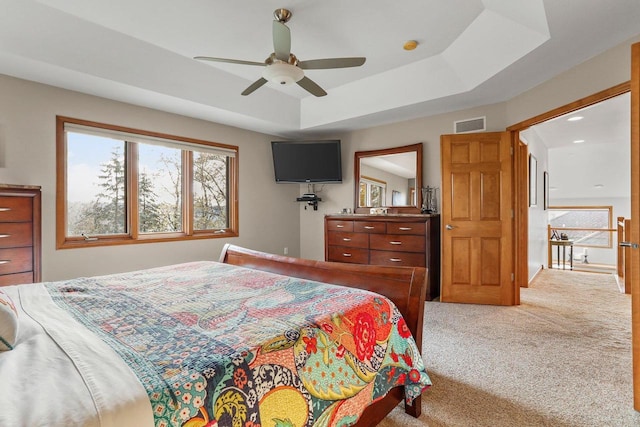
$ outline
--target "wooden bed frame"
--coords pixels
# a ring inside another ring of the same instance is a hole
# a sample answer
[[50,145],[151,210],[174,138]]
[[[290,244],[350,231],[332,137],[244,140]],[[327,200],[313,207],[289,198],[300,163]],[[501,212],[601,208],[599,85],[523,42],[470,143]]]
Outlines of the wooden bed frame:
[[[425,296],[428,284],[427,269],[420,267],[395,267],[351,264],[332,262],[315,261],[270,254],[226,244],[221,253],[220,262],[301,278],[373,291],[389,298],[400,310],[419,348],[421,347]],[[404,399],[404,387],[395,387],[384,397],[365,409],[355,427],[370,427],[376,425]],[[421,413],[421,397],[417,397],[411,405],[405,404],[405,412],[417,418]]]

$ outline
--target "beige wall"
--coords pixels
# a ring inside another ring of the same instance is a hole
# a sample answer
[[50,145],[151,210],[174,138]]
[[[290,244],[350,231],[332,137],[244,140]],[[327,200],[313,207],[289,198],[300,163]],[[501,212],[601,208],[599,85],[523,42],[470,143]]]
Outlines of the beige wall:
[[[393,147],[420,142],[424,143],[423,185],[441,187],[439,137],[443,134],[452,133],[453,121],[483,116],[487,116],[487,131],[502,131],[507,127],[629,80],[630,76],[630,45],[640,37],[637,37],[609,50],[518,96],[505,102],[482,107],[356,131],[338,135],[343,141],[343,174],[345,179],[342,185],[326,186],[321,196],[323,200],[318,211],[301,211],[301,257],[316,259],[324,259],[323,214],[339,212],[343,207],[353,207],[354,202],[353,155],[355,151]],[[537,221],[530,225],[536,229],[547,228],[541,223],[543,216],[537,215]],[[532,266],[546,263],[546,258],[528,260]]]
[[548,81],[512,99],[507,102],[507,119],[510,124],[515,124],[535,116],[541,114],[629,80],[631,67],[631,44],[640,40],[640,35],[600,54]]
[[403,122],[346,133],[336,136],[342,140],[343,184],[326,185],[319,195],[323,200],[319,205],[318,211],[301,210],[300,224],[301,228],[301,257],[320,260],[324,258],[324,214],[340,212],[344,208],[354,208],[354,152],[401,146],[423,142],[423,186],[434,186],[441,187],[440,164],[440,135],[452,133],[454,121],[484,116],[487,118],[487,131],[500,131],[506,127],[504,105],[498,104]]
[[[513,124],[625,81],[629,79],[630,58],[629,46],[637,38],[620,45],[507,102],[329,136],[342,139],[343,184],[316,185],[316,191],[323,200],[316,211],[306,204],[294,202],[296,196],[307,191],[307,186],[274,184],[269,141],[274,137],[222,125],[130,105],[3,76],[0,77],[0,182],[7,183],[39,185],[43,186],[43,280],[52,280],[83,275],[100,274],[191,260],[216,258],[225,241],[279,254],[287,247],[291,255],[314,259],[324,259],[323,219],[325,214],[335,213],[354,206],[353,155],[355,151],[385,148],[424,142],[423,185],[441,187],[439,135],[452,133],[453,121],[483,116],[487,117],[487,131],[500,131]],[[237,145],[240,149],[240,238],[149,244],[55,251],[55,115],[62,115]]]
[[[630,45],[640,40],[640,37],[636,37],[609,50],[522,94],[506,102],[507,121],[511,124],[518,123],[627,81],[630,79],[631,63]],[[540,202],[537,206],[529,208],[529,280],[531,280],[543,265],[546,266],[548,262],[547,241],[547,217],[542,205]],[[548,151],[544,145],[532,138],[530,150],[539,159],[538,168],[538,195],[542,194],[543,171],[548,169]]]
[[[42,186],[42,252],[43,280],[47,281],[86,275],[103,274],[202,259],[218,259],[223,244],[228,242],[270,252],[281,253],[286,246],[290,254],[299,255],[299,207],[295,200],[299,186],[274,184],[270,146],[271,136],[104,99],[0,75],[0,183]],[[176,135],[220,142],[239,146],[240,234],[238,238],[143,244],[81,249],[55,250],[55,115],[61,115]]]

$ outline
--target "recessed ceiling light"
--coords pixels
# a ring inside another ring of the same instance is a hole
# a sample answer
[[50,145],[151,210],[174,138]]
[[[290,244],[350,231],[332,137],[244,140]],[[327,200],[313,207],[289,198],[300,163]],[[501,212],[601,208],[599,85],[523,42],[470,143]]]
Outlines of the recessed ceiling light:
[[605,186],[602,184],[598,184],[594,185],[594,188],[602,188]]
[[414,40],[410,40],[404,43],[406,44],[403,45],[403,49],[409,51],[413,50],[418,46],[418,42]]
[[578,121],[583,119],[583,117],[581,116],[574,116],[569,118],[568,117],[567,121]]
[[585,142],[585,140],[581,139],[579,140],[574,140],[573,143],[577,144]]

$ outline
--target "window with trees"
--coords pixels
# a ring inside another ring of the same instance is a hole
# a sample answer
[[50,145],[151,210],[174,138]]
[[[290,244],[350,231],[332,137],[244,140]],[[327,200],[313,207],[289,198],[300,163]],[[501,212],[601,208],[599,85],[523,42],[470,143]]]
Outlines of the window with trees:
[[238,236],[237,160],[238,147],[234,146],[156,133],[62,117],[57,117],[57,248]]
[[385,205],[386,195],[386,182],[372,178],[362,176],[359,185],[359,192],[360,206],[377,207],[381,207]]

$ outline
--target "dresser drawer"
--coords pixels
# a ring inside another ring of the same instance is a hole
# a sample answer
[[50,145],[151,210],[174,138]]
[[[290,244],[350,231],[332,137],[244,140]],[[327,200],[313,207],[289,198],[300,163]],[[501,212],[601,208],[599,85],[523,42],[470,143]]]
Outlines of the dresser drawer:
[[21,223],[0,223],[0,248],[21,247],[32,246],[33,242],[32,222],[23,222]]
[[425,252],[425,237],[416,235],[389,235],[391,234],[379,235],[375,234],[370,236],[370,249],[390,251],[413,252]]
[[383,265],[406,266],[411,266],[426,267],[426,258],[424,253],[406,252],[382,251],[372,250],[370,253],[370,264]]
[[387,223],[387,234],[408,234],[423,235],[425,234],[426,226],[424,222],[409,222],[405,223]]
[[423,267],[428,269],[429,285],[425,296],[427,300],[433,300],[439,296],[440,288],[440,253],[441,247],[440,232],[440,217],[436,215],[398,215],[394,214],[378,215],[357,214],[351,215],[343,214],[325,215],[324,248],[326,261],[405,267]]
[[341,262],[361,264],[369,264],[369,252],[367,249],[357,248],[353,248],[341,246],[328,246],[328,261]]
[[364,233],[386,233],[386,222],[364,221],[357,221],[354,225],[354,231]]
[[0,249],[0,275],[7,274],[32,271],[33,269],[33,250],[30,246],[25,248]]
[[0,275],[0,286],[8,286],[21,284],[32,283],[34,282],[33,272],[28,272],[24,273],[18,273],[14,274]]
[[352,232],[354,229],[354,225],[353,221],[333,220],[329,220],[326,222],[327,230],[332,231],[341,231]]
[[367,249],[369,246],[369,235],[361,233],[345,232],[337,232],[329,231],[328,234],[328,244],[335,246],[341,246],[363,248]]
[[32,198],[27,197],[0,196],[0,222],[17,222],[32,221]]

